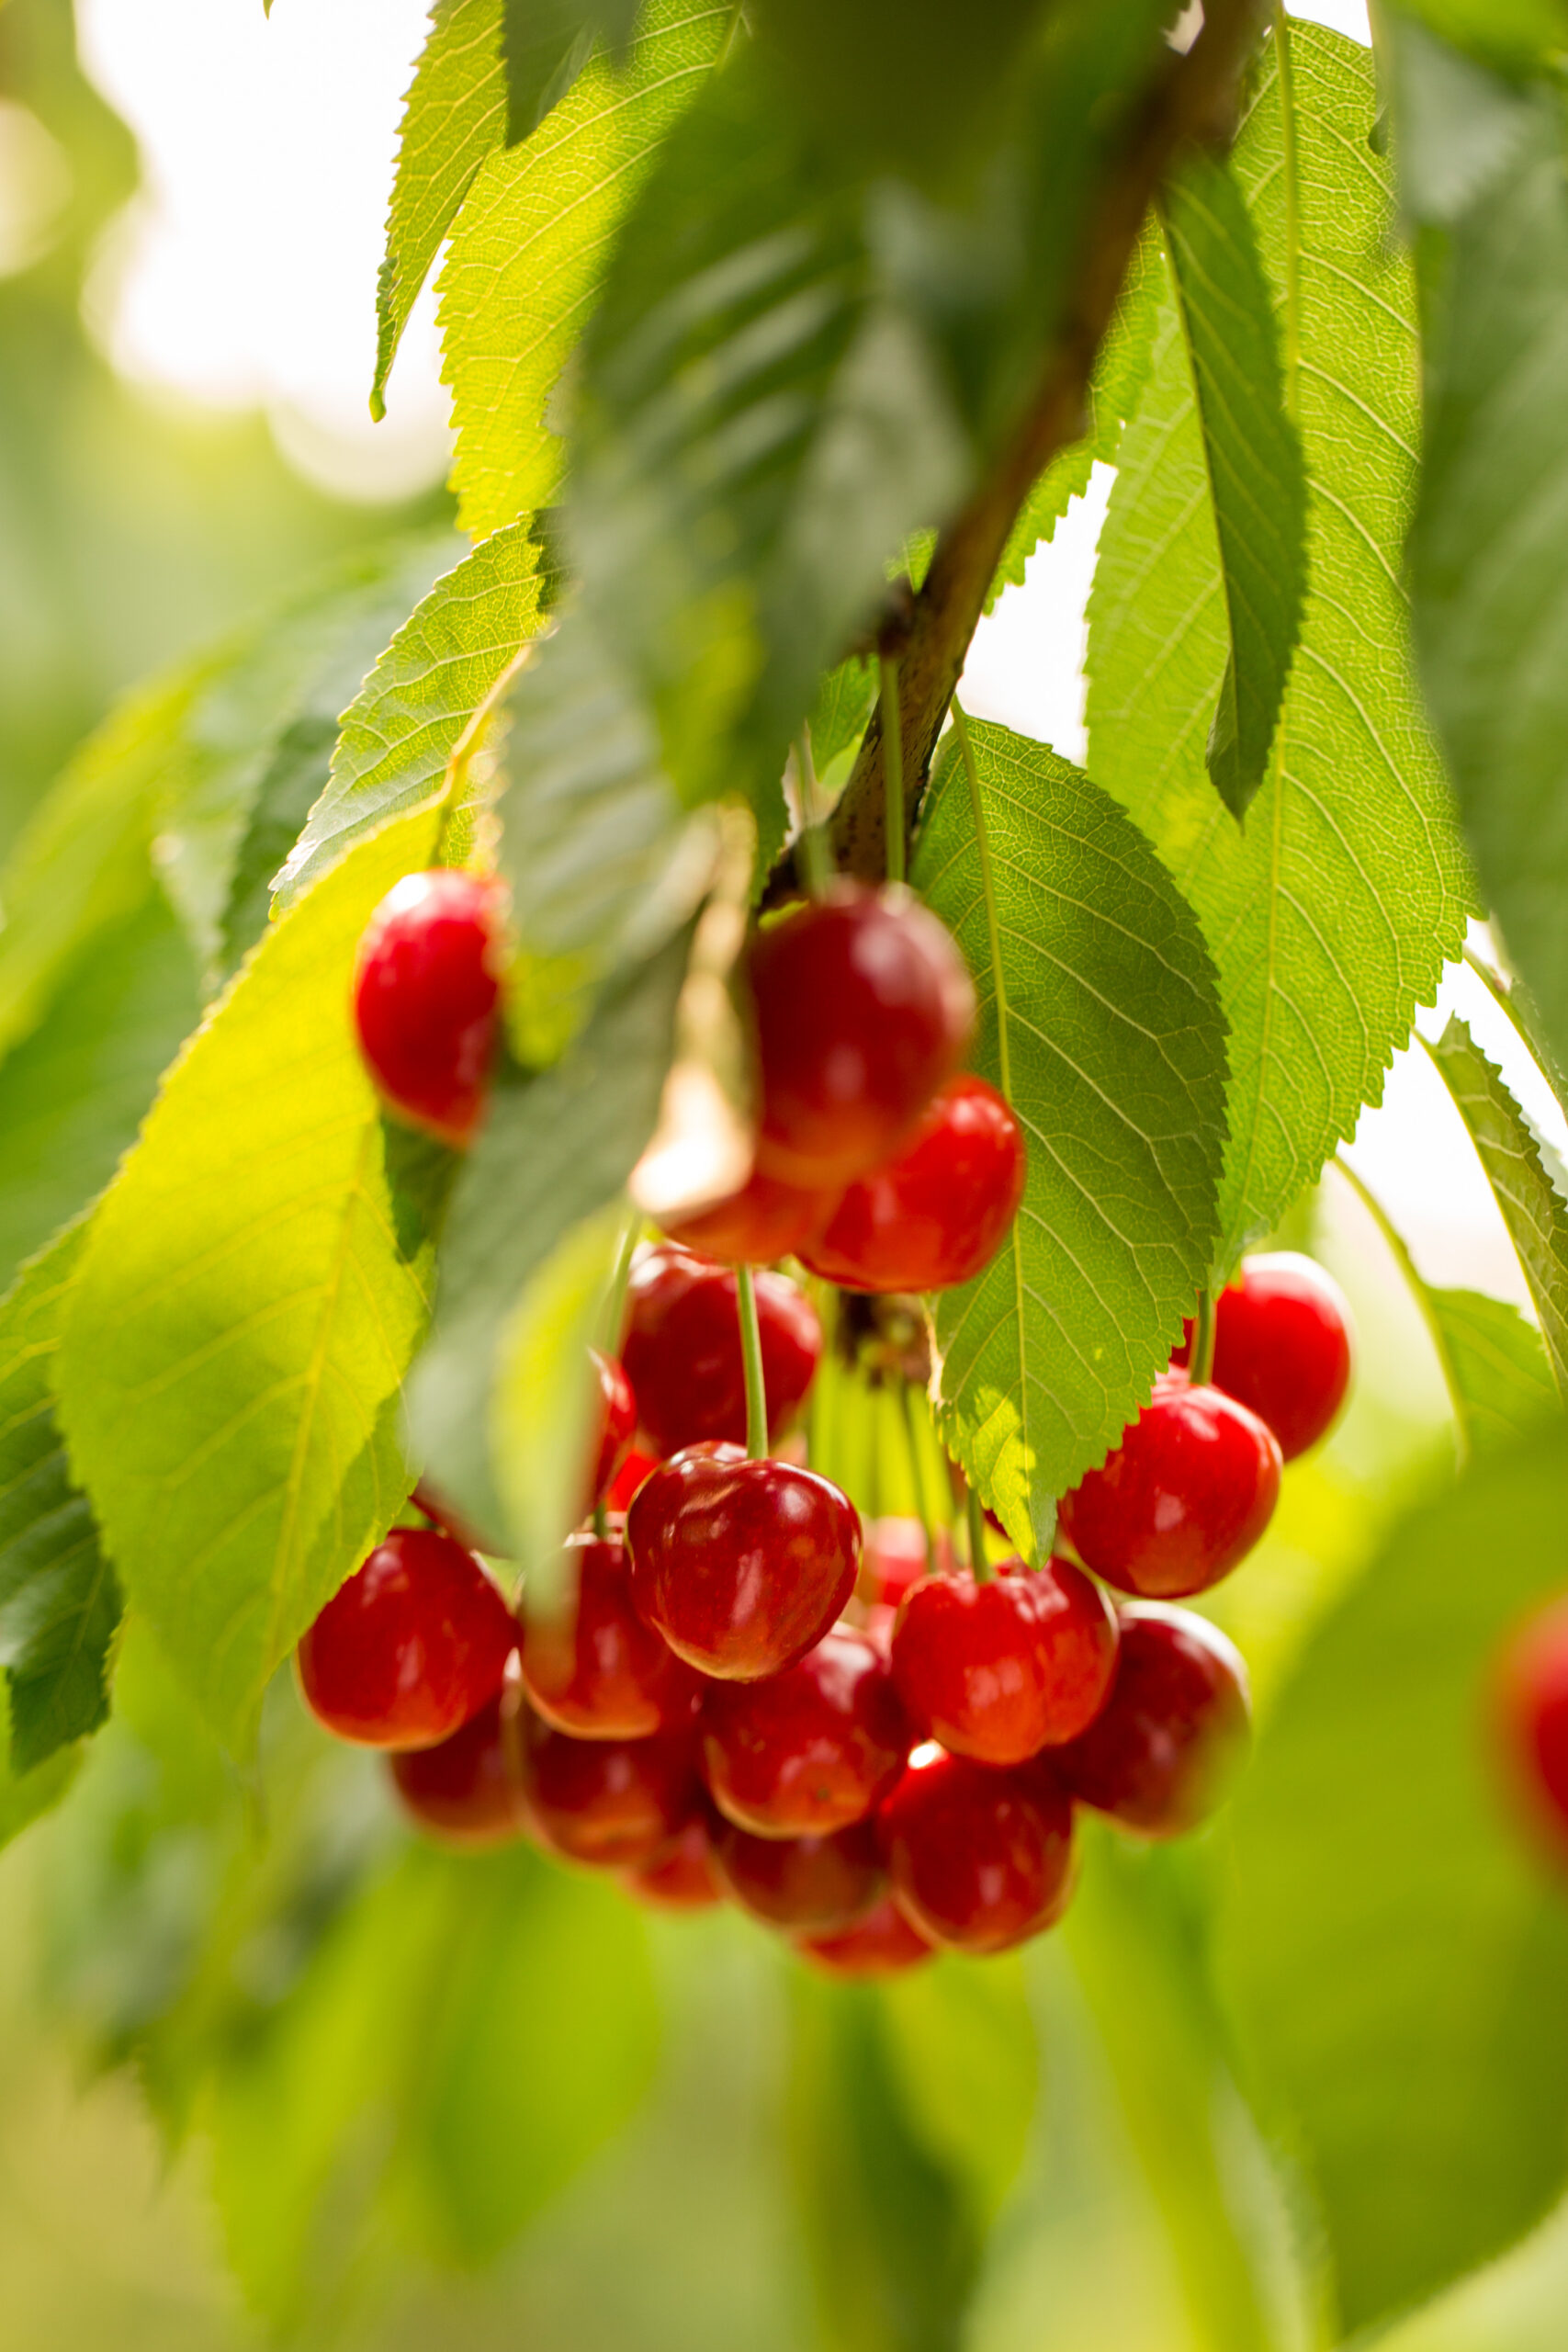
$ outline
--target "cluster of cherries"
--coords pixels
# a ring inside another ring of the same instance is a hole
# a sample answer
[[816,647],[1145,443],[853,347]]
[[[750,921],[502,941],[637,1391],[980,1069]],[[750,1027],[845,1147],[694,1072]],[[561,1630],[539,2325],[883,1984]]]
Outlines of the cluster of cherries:
[[[1145,1838],[1187,1832],[1215,1804],[1249,1732],[1245,1668],[1231,1644],[1202,1618],[1168,1605],[1223,1577],[1257,1539],[1274,1504],[1281,1459],[1309,1445],[1335,1416],[1349,1376],[1348,1324],[1334,1285],[1306,1260],[1255,1260],[1217,1304],[1212,1380],[1175,1364],[1116,1452],[1062,1502],[1066,1546],[1036,1571],[1013,1557],[994,1565],[977,1506],[959,1565],[952,1533],[910,1544],[906,1522],[862,1523],[842,1490],[785,1453],[822,1346],[816,1311],[794,1281],[751,1263],[789,1252],[846,1289],[931,1289],[977,1272],[1004,1236],[1022,1190],[1022,1141],[1005,1102],[956,1070],[975,1017],[972,988],[953,941],[908,893],[840,886],[761,931],[749,961],[761,1102],[756,1170],[744,1191],[637,1254],[617,1361],[599,1359],[603,1419],[564,1611],[511,1611],[438,1497],[415,1496],[429,1525],[396,1528],[323,1611],[298,1652],[306,1700],[332,1731],[388,1751],[403,1804],[433,1833],[463,1844],[528,1836],[570,1860],[614,1871],[649,1902],[688,1907],[730,1898],[829,1970],[870,1974],[914,1964],[937,1948],[995,1953],[1050,1927],[1069,1899],[1075,1805],[1089,1805]],[[496,1008],[492,886],[441,873],[401,883],[376,916],[362,951],[355,1003],[365,1057],[392,1105],[461,1143],[480,1117]]]

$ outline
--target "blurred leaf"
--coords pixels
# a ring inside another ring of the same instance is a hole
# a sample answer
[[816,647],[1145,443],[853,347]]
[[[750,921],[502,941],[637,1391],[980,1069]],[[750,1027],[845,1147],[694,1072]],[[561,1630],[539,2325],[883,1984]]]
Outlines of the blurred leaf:
[[1427,448],[1410,548],[1416,644],[1427,696],[1442,740],[1482,882],[1560,1057],[1568,1052],[1568,955],[1560,911],[1568,877],[1568,805],[1562,784],[1568,726],[1568,580],[1563,516],[1568,514],[1568,423],[1558,390],[1568,365],[1568,207],[1561,113],[1556,92],[1542,95],[1500,181],[1460,219],[1434,257],[1431,331],[1426,339]]
[[328,780],[275,882],[279,910],[291,906],[353,844],[389,818],[433,801],[457,739],[525,641],[536,632],[555,585],[554,575],[540,566],[540,551],[526,518],[484,541],[441,579],[397,632],[343,718]]
[[6,1845],[31,1823],[53,1808],[68,1792],[81,1766],[82,1751],[78,1747],[58,1750],[46,1762],[17,1775],[9,1762],[11,1740],[8,1695],[5,1682],[0,1679],[0,1849]]
[[1422,20],[1437,36],[1505,71],[1526,72],[1541,69],[1568,44],[1568,10],[1562,0],[1395,0],[1399,10]]
[[1432,1289],[1427,1294],[1431,1313],[1440,1331],[1446,1369],[1456,1412],[1471,1453],[1489,1452],[1523,1435],[1561,1408],[1561,1399],[1540,1331],[1512,1305],[1464,1289]]
[[1559,1390],[1568,1396],[1568,1207],[1553,1189],[1535,1138],[1499,1072],[1474,1043],[1467,1024],[1451,1015],[1439,1041],[1428,1049],[1465,1124],[1517,1252],[1540,1323],[1541,1334]]
[[1172,308],[1164,313],[1151,380],[1124,443],[1089,605],[1089,767],[1146,831],[1203,922],[1230,1026],[1229,1142],[1221,1196],[1221,1270],[1299,1193],[1381,1088],[1389,1059],[1461,942],[1471,887],[1447,792],[1402,654],[1408,624],[1399,577],[1400,538],[1418,434],[1410,272],[1389,244],[1387,173],[1368,144],[1374,96],[1370,54],[1337,34],[1291,19],[1286,83],[1272,43],[1231,167],[1243,189],[1276,299],[1292,300],[1297,357],[1287,348],[1287,392],[1303,440],[1308,479],[1307,602],[1268,781],[1239,831],[1205,777],[1202,751],[1227,658],[1222,580],[1188,365]]
[[832,760],[856,741],[863,730],[878,695],[878,665],[869,656],[852,656],[829,672],[820,685],[809,718],[812,755],[819,776]]
[[1394,150],[1401,209],[1413,221],[1450,223],[1490,189],[1540,119],[1535,94],[1484,70],[1436,37],[1398,6],[1390,9],[1381,30],[1395,136]]
[[480,539],[552,497],[563,469],[556,421],[545,412],[598,290],[611,244],[665,137],[716,62],[736,19],[730,0],[651,0],[623,72],[602,54],[591,62],[573,89],[524,144],[492,155],[473,181],[439,278],[446,380],[451,387],[457,444],[452,476],[463,527]]
[[1305,489],[1300,439],[1285,410],[1272,300],[1242,193],[1225,163],[1198,150],[1167,185],[1161,207],[1179,315],[1190,361],[1224,582],[1229,644],[1224,678],[1204,755],[1213,782],[1234,816],[1241,820],[1263,782],[1300,627],[1304,584]]
[[1557,1430],[1477,1464],[1458,1486],[1416,1513],[1317,1629],[1272,1710],[1235,1806],[1235,1857],[1221,1916],[1220,1961],[1258,2084],[1284,2140],[1315,2179],[1347,2334],[1388,2318],[1503,2251],[1554,2203],[1568,2174],[1568,2023],[1558,1992],[1568,1972],[1568,1903],[1511,1821],[1488,1724],[1487,1666],[1516,1620],[1562,1589],[1568,1457]]
[[1168,1361],[1213,1250],[1224,1106],[1224,1033],[1209,959],[1193,917],[1148,845],[1107,794],[1050,751],[998,727],[969,719],[985,824],[979,827],[956,734],[940,751],[914,860],[914,881],[959,939],[978,989],[982,1014],[974,1064],[1009,1096],[1026,1131],[1029,1159],[1026,1194],[1010,1236],[984,1274],[935,1300],[937,1415],[946,1441],[1019,1544],[1042,1555],[1050,1548],[1055,1498],[1105,1457]]
[[376,1100],[356,1052],[348,1014],[351,962],[367,918],[395,878],[429,860],[438,819],[422,811],[368,839],[265,939],[170,1076],[133,1151],[96,1212],[61,1348],[58,1386],[73,1468],[91,1498],[129,1600],[145,1614],[208,1720],[234,1751],[249,1747],[265,1682],[318,1610],[389,1523],[411,1486],[395,1422],[400,1381],[424,1324],[431,1250],[423,1233],[400,1231]]
[[502,46],[508,96],[507,142],[511,146],[526,139],[573,85],[588,59],[597,35],[601,36],[622,63],[640,10],[640,0],[504,0]]
[[969,2199],[981,2235],[992,2226],[1022,2165],[1037,2101],[1039,2057],[1021,1962],[1014,1957],[975,1962],[948,1955],[887,1981],[881,1991],[889,2072],[916,2133]]
[[492,1457],[492,1403],[506,1329],[529,1280],[581,1219],[617,1197],[654,1128],[671,1049],[676,1001],[684,973],[687,941],[683,933],[604,1000],[564,1061],[533,1078],[508,1065],[499,1073],[485,1122],[458,1177],[443,1240],[435,1314],[430,1338],[408,1381],[407,1408],[414,1445],[435,1488],[479,1529],[501,1537],[508,1523]]

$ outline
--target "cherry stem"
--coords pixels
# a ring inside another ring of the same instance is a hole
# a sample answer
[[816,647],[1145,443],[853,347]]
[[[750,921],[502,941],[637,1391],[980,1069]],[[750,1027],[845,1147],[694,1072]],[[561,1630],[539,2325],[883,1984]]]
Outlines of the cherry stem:
[[926,1507],[924,1485],[908,1383],[901,1376],[895,1379],[894,1385],[897,1408],[904,1430],[915,1512],[921,1533],[926,1574],[933,1573],[937,1564],[930,1521]]
[[738,1270],[738,1299],[745,1392],[748,1456],[754,1460],[765,1458],[768,1451],[768,1424],[761,1343],[752,1267],[743,1263]]
[[1190,1378],[1193,1385],[1206,1385],[1212,1380],[1215,1350],[1216,1324],[1213,1296],[1206,1285],[1199,1290],[1197,1317],[1190,1358]]
[[606,1509],[604,1498],[600,1497],[595,1502],[592,1514],[592,1526],[595,1538],[602,1542],[607,1539],[608,1526]]
[[633,1261],[642,1226],[641,1214],[632,1206],[628,1213],[605,1301],[603,1328],[606,1352],[618,1360],[622,1342],[626,1298]]
[[976,1583],[991,1580],[994,1573],[987,1556],[986,1541],[986,1522],[983,1506],[976,1489],[971,1484],[966,1491],[966,1507],[971,1575]]
[[831,870],[808,729],[804,725],[794,744],[801,824],[800,848],[802,867],[808,894],[815,901],[825,896]]
[[886,876],[890,883],[903,884],[906,879],[906,825],[901,725],[897,662],[885,653],[879,655],[881,730],[883,745]]

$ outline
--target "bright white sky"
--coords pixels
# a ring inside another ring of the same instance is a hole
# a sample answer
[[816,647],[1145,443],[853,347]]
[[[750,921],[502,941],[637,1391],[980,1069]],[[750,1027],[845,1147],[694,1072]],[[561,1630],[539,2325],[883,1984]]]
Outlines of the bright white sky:
[[[424,33],[427,0],[276,0],[268,20],[259,0],[76,0],[82,51],[89,72],[140,137],[147,189],[110,237],[89,294],[94,324],[118,365],[135,379],[205,403],[265,407],[288,459],[326,488],[367,498],[396,496],[440,478],[448,446],[429,295],[414,319],[391,384],[387,424],[372,426],[367,406],[374,348],[374,289],[401,98]],[[1436,1076],[1416,1048],[1395,1064],[1383,1109],[1363,1116],[1352,1154],[1436,1280],[1467,1282],[1523,1301],[1522,1282],[1474,1159]],[[1083,609],[1111,475],[1100,468],[1094,483],[978,634],[964,682],[968,706],[1082,757]],[[1422,1025],[1432,1035],[1450,1008],[1468,1016],[1550,1136],[1568,1152],[1568,1128],[1477,984],[1461,972]],[[1368,40],[1364,0],[1298,0],[1297,12]]]

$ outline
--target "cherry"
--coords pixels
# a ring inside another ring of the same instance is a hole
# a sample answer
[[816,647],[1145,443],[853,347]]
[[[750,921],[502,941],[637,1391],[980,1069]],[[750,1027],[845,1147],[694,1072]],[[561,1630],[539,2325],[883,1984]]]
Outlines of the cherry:
[[756,936],[750,959],[762,1102],[756,1160],[763,1173],[807,1190],[841,1185],[878,1166],[896,1150],[963,1055],[976,1019],[974,989],[957,944],[938,919],[900,887],[874,891],[839,880],[821,900],[795,907]]
[[559,1854],[584,1863],[611,1867],[641,1867],[663,1858],[700,1803],[693,1736],[686,1729],[637,1740],[577,1739],[552,1727],[530,1710],[523,1721],[522,1779],[533,1825],[545,1844]]
[[829,1934],[847,1928],[866,1914],[883,1891],[885,1877],[874,1826],[867,1820],[829,1834],[789,1838],[759,1838],[728,1823],[719,1823],[714,1834],[714,1857],[722,1878],[738,1905],[769,1925],[805,1933]]
[[964,1076],[949,1080],[932,1099],[913,1135],[895,1159],[849,1185],[818,1238],[802,1244],[798,1253],[809,1270],[843,1288],[872,1292],[931,1292],[969,1281],[990,1262],[1010,1227],[1022,1197],[1026,1170],[1022,1129],[1003,1097],[979,1077]]
[[527,1817],[519,1776],[517,1707],[504,1691],[491,1699],[469,1722],[435,1747],[391,1755],[389,1765],[402,1804],[419,1826],[443,1843],[461,1848],[483,1848],[509,1841],[526,1832]]
[[298,1645],[297,1666],[303,1694],[316,1717],[340,1738],[388,1749],[428,1748],[449,1737],[500,1691],[509,1655],[520,1638],[517,1623],[476,1558],[449,1538],[433,1530],[394,1528],[327,1604]]
[[855,1981],[897,1973],[932,1959],[935,1948],[911,1923],[886,1894],[857,1924],[834,1933],[799,1937],[795,1945],[802,1956],[830,1975]]
[[1541,1840],[1562,1859],[1568,1859],[1568,1598],[1557,1601],[1529,1621],[1505,1648],[1496,1680],[1496,1720],[1509,1776],[1527,1817]]
[[576,1584],[575,1606],[558,1618],[525,1612],[522,1657],[523,1681],[529,1702],[547,1723],[576,1738],[641,1739],[693,1720],[700,1688],[698,1679],[634,1609],[623,1536],[614,1531],[603,1538],[583,1532],[570,1537],[566,1549]]
[[397,1112],[459,1148],[469,1141],[482,1112],[495,1035],[499,890],[494,880],[470,872],[441,868],[404,876],[375,910],[360,943],[354,988],[354,1011],[361,1053],[381,1092]]
[[1206,1589],[1233,1569],[1255,1544],[1272,1514],[1279,1493],[1281,1453],[1269,1429],[1246,1407],[1210,1385],[1192,1386],[1180,1372],[1159,1376],[1152,1397],[1101,1469],[1089,1472],[1060,1503],[1060,1521],[1083,1563],[1116,1588],[1145,1598],[1176,1599]]
[[1250,1705],[1246,1665],[1232,1643],[1210,1623],[1192,1612],[1155,1603],[1131,1603],[1121,1609],[1121,1647],[1109,1701],[1098,1718],[1077,1740],[1053,1754],[1052,1764],[1074,1796],[1148,1838],[1174,1837],[1191,1829],[1213,1809],[1247,1750],[1250,1734]]
[[[746,1419],[737,1273],[670,1245],[658,1245],[640,1253],[629,1281],[627,1331],[621,1357],[636,1395],[650,1452],[664,1457],[700,1441],[745,1442]],[[754,1277],[771,1435],[795,1412],[808,1389],[821,1352],[821,1330],[815,1312],[795,1283],[766,1271]]]
[[783,1672],[814,1646],[838,1617],[852,1590],[860,1548],[859,1517],[846,1496],[824,1477],[777,1460],[748,1460],[733,1446],[694,1446],[678,1453],[649,1475],[630,1503],[626,1528],[635,1606],[681,1658],[718,1679],[752,1682]]
[[886,1659],[864,1635],[840,1629],[828,1634],[795,1666],[761,1682],[710,1684],[702,1703],[700,1750],[704,1777],[719,1811],[735,1825],[761,1836],[777,1838],[832,1831],[869,1815],[899,1776],[911,1741]]
[[1106,1702],[1118,1649],[1116,1613],[1104,1590],[1066,1560],[1053,1559],[1035,1574],[1015,1558],[1001,1565],[991,1579],[978,1583],[969,1574],[927,1577],[909,1589],[899,1610],[891,1645],[892,1672],[906,1707],[919,1730],[953,1752],[998,1767],[1020,1763],[1047,1745],[1058,1745],[1085,1729]]
[[739,1192],[697,1214],[665,1222],[664,1230],[673,1241],[710,1260],[731,1264],[764,1264],[794,1252],[822,1225],[833,1206],[834,1195],[785,1184],[756,1170]]
[[637,1406],[630,1383],[621,1364],[595,1349],[590,1349],[599,1393],[596,1408],[596,1424],[599,1435],[589,1498],[590,1508],[604,1495],[629,1452],[637,1424]]
[[625,1883],[629,1892],[655,1907],[684,1912],[715,1906],[725,1900],[726,1889],[714,1863],[710,1833],[705,1814],[698,1812],[688,1820],[667,1852],[655,1860],[626,1872]]
[[[1353,1367],[1353,1328],[1348,1300],[1327,1272],[1305,1255],[1280,1251],[1244,1261],[1239,1280],[1225,1287],[1216,1303],[1213,1384],[1253,1410],[1273,1430],[1284,1461],[1293,1460],[1318,1441],[1333,1423],[1346,1396]],[[1191,1324],[1173,1362],[1189,1361]]]
[[608,1512],[624,1515],[633,1497],[646,1477],[658,1464],[657,1457],[634,1449],[626,1455],[604,1492],[604,1500]]
[[1040,1760],[1005,1771],[953,1756],[932,1744],[915,1750],[902,1779],[883,1808],[881,1826],[894,1897],[922,1935],[940,1946],[983,1955],[1007,1950],[1050,1927],[1065,1909],[1070,1894],[1073,1853],[1070,1801],[1050,1770]]
[[[918,1518],[894,1516],[872,1521],[865,1529],[863,1552],[856,1589],[858,1598],[871,1606],[897,1606],[908,1589],[927,1574],[926,1532]],[[931,1536],[936,1571],[950,1572],[954,1566],[952,1541],[946,1528],[936,1528]]]

